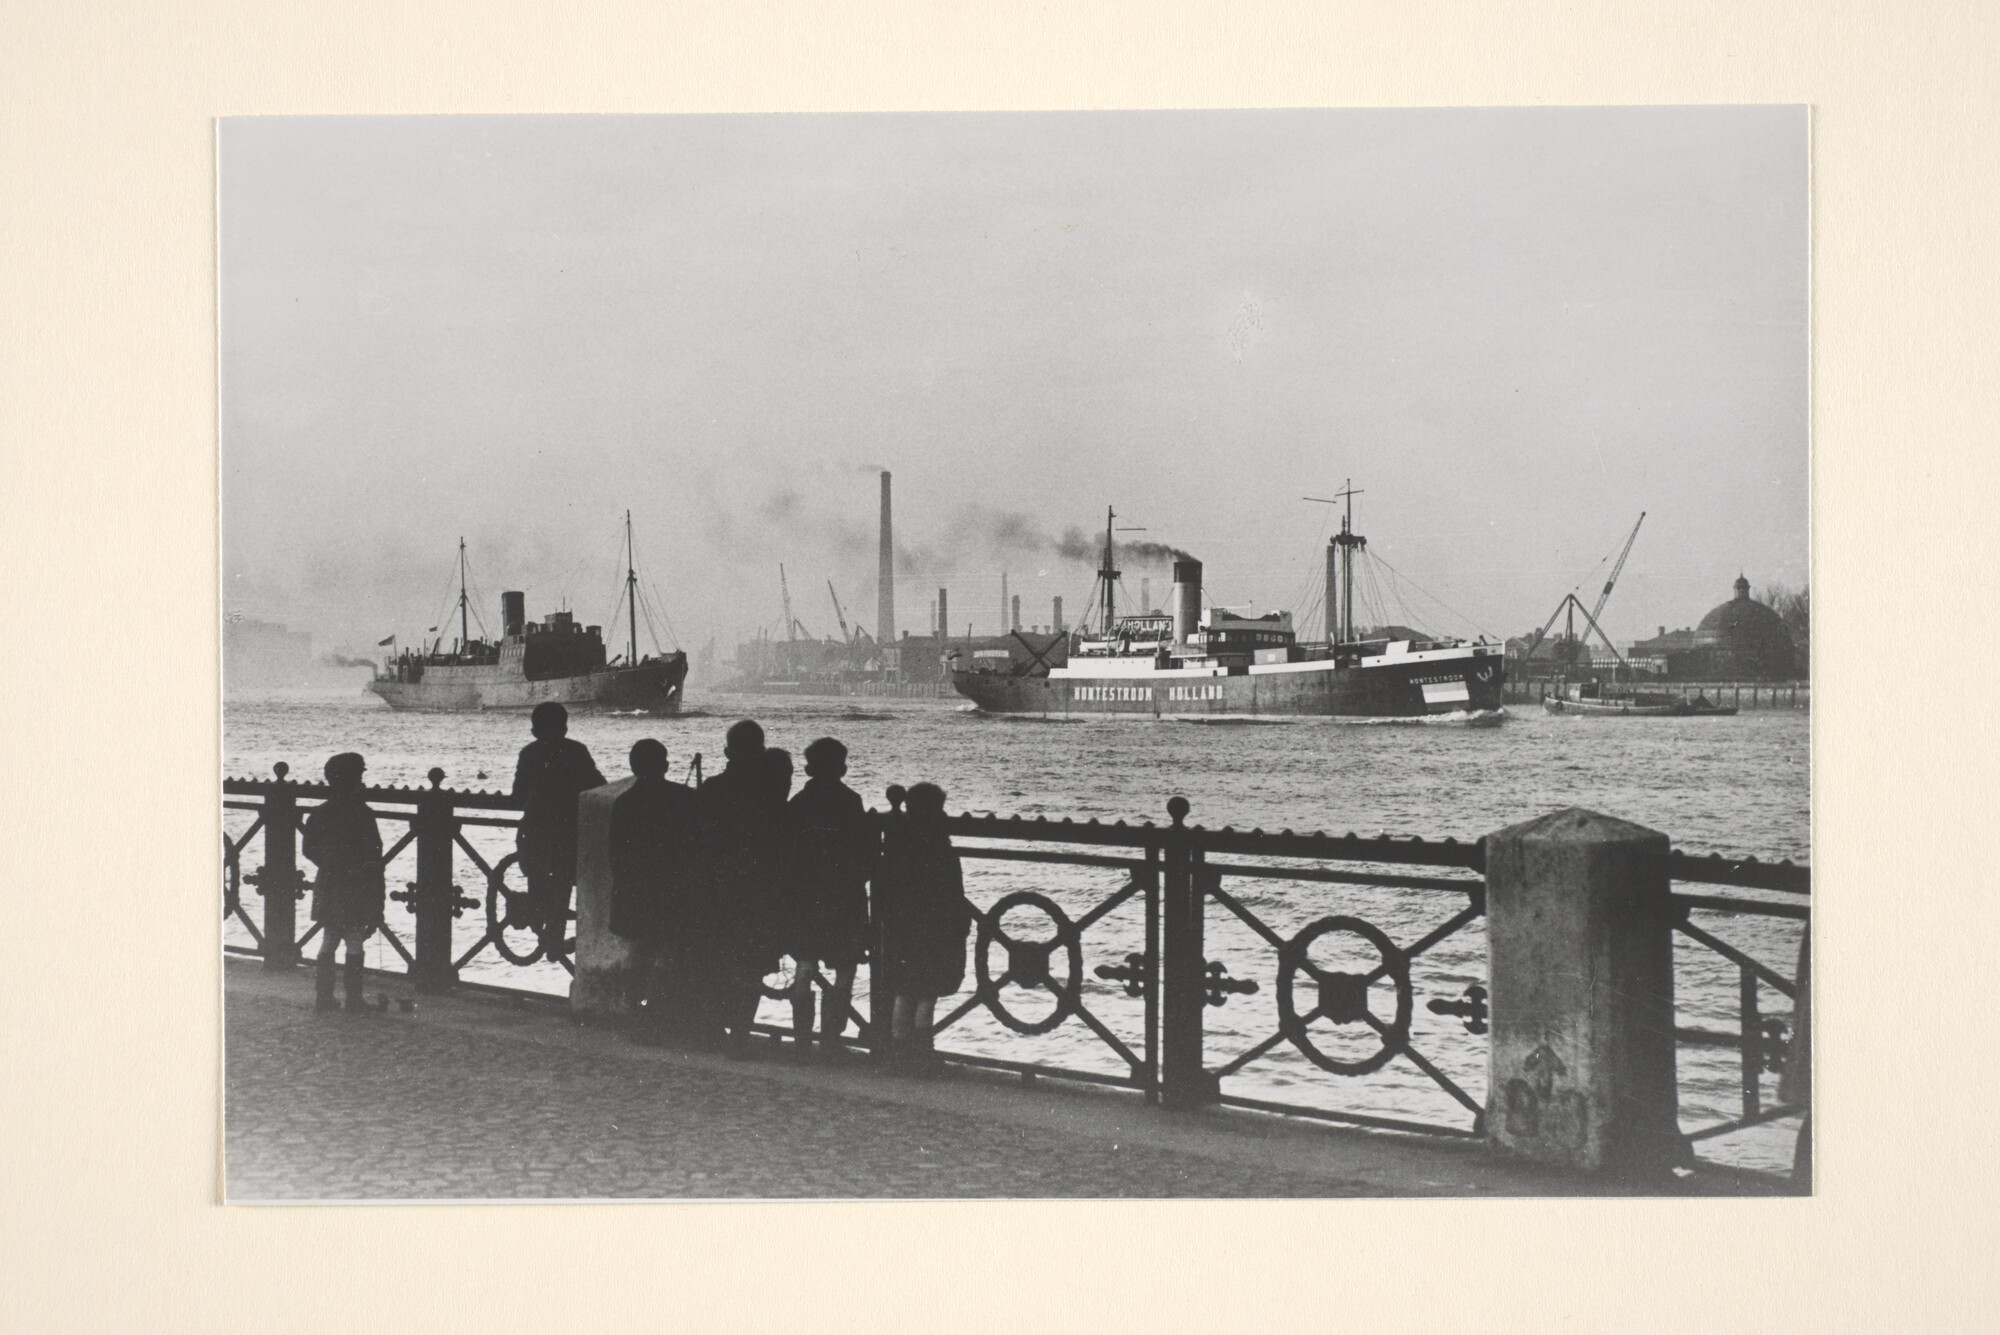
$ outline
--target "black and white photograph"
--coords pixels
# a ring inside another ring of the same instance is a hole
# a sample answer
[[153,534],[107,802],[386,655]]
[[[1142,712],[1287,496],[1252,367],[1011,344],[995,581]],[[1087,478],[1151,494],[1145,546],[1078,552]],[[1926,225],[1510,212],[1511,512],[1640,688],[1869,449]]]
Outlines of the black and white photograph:
[[228,1203],[886,1199],[1785,1196],[1813,1194],[1810,108],[1772,104],[1252,110],[582,115],[225,115],[215,122],[221,712],[222,1182]]

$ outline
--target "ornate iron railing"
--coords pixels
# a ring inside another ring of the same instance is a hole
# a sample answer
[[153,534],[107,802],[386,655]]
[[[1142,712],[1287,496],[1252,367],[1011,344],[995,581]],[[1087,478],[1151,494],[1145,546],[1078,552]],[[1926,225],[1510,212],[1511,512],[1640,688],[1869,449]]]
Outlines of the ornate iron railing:
[[[514,853],[474,842],[479,831],[508,831],[518,826],[520,803],[506,794],[443,789],[443,770],[432,769],[429,788],[369,787],[363,793],[378,821],[407,827],[384,842],[383,865],[391,889],[388,899],[401,904],[414,920],[413,941],[406,944],[396,922],[385,922],[381,934],[420,991],[446,991],[458,981],[459,972],[490,949],[499,960],[518,967],[550,962],[574,973],[566,948],[558,947],[551,958],[528,925],[526,885]],[[307,882],[298,864],[298,837],[307,816],[328,794],[325,784],[292,782],[281,762],[273,780],[229,779],[224,782],[224,810],[252,812],[255,816],[240,833],[224,833],[224,919],[245,929],[253,944],[224,943],[233,952],[260,955],[273,967],[290,966],[319,931],[315,924],[300,933],[297,906],[306,896]],[[455,880],[458,855],[464,855],[481,876],[481,896],[467,896]],[[468,947],[456,940],[463,914],[484,907],[484,929]],[[243,862],[252,837],[263,834],[263,862],[255,870],[244,871]],[[253,921],[242,900],[246,883],[263,899],[262,923]]]
[[[1789,973],[1768,961],[1774,957],[1805,961],[1810,932],[1810,869],[1787,862],[1761,863],[1755,859],[1696,858],[1676,851],[1668,859],[1674,885],[1677,1007],[1694,1022],[1677,1024],[1676,1036],[1689,1058],[1680,1075],[1684,1116],[1715,1118],[1684,1132],[1692,1145],[1804,1113],[1810,1105],[1802,1070],[1795,1081],[1785,1081],[1788,1065],[1801,1060],[1811,1035],[1796,1032],[1804,982],[1797,967]],[[1733,1070],[1703,1058],[1718,1052],[1734,1052]],[[1783,999],[1784,1009],[1768,1010],[1764,1000],[1767,989]],[[1728,888],[1730,895],[1685,891],[1687,885]],[[1779,1077],[1781,1098],[1769,1099],[1765,1078]],[[1718,1107],[1731,1094],[1736,1107],[1720,1116]],[[1687,941],[1700,949],[1679,948]],[[1719,1027],[1733,1018],[1734,1028]]]
[[[1124,1086],[1172,1107],[1225,1104],[1398,1130],[1476,1137],[1483,1131],[1487,1050],[1484,851],[1480,843],[1195,827],[1184,799],[1172,799],[1167,824],[954,816],[946,824],[964,864],[973,921],[967,986],[941,1002],[932,1033],[945,1060],[1019,1073]],[[1809,918],[1808,869],[1672,853],[1668,872],[1678,886],[1726,887],[1730,895],[1674,890],[1678,935],[1704,949],[1676,952],[1684,1014],[1676,1035],[1695,1061],[1682,1072],[1683,1103],[1701,1115],[1717,1082],[1699,1054],[1737,1052],[1733,1113],[1687,1132],[1691,1142],[1729,1135],[1801,1110],[1767,1098],[1764,1077],[1781,1072],[1792,1048],[1791,1014],[1764,1006],[1765,988],[1794,1001],[1800,983],[1756,956],[1797,947]],[[470,964],[546,995],[565,986],[527,922],[526,887],[513,852],[496,841],[519,823],[519,803],[505,794],[445,789],[435,768],[428,789],[367,788],[377,818],[407,826],[384,850],[393,895],[415,921],[410,943],[394,924],[383,933],[419,992],[450,990]],[[250,938],[227,947],[288,968],[315,932],[298,933],[298,829],[326,787],[289,781],[281,764],[273,780],[226,780],[224,807],[251,817],[223,835],[224,919]],[[863,1045],[886,1052],[890,998],[870,992],[865,968],[852,1014]],[[456,880],[462,856],[483,883],[481,895],[465,895]],[[871,814],[882,826],[900,819],[900,789],[890,789],[891,810]],[[262,835],[262,865],[245,870],[253,838]],[[245,903],[246,884],[264,901],[260,922]],[[1723,925],[1753,923],[1746,941]],[[566,950],[552,962],[575,972]],[[1753,926],[1784,923],[1787,936]]]

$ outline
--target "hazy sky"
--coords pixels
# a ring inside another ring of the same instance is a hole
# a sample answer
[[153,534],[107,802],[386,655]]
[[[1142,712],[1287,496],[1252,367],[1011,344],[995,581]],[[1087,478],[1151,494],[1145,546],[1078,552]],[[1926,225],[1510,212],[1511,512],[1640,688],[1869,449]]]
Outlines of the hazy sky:
[[1058,593],[1075,620],[1092,576],[1053,547],[1068,527],[1102,527],[1104,510],[1202,558],[1213,599],[1300,611],[1315,607],[1329,507],[1303,503],[1353,477],[1370,549],[1436,602],[1409,594],[1407,617],[1436,632],[1513,634],[1536,625],[1620,543],[1642,509],[1649,513],[1605,621],[1619,640],[1693,622],[1744,572],[1756,586],[1807,578],[1807,122],[1804,108],[1723,109],[230,119],[220,129],[224,606],[312,630],[321,649],[357,649],[434,624],[463,534],[489,629],[503,588],[525,588],[531,617],[567,604],[585,621],[609,621],[619,591],[621,515],[632,509],[640,559],[684,648],[778,627],[780,561],[802,622],[831,632],[830,578],[853,621],[875,623],[876,465],[896,475],[899,627],[920,631],[942,583],[957,627],[994,628],[1003,569],[1033,625]]

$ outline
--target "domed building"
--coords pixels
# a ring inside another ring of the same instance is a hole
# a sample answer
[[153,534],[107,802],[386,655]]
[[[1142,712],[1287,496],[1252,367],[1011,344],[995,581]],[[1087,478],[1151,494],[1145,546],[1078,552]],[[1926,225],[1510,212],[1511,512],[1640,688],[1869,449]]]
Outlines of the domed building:
[[1696,626],[1687,669],[1674,675],[1693,675],[1712,680],[1778,680],[1796,677],[1798,668],[1796,650],[1790,634],[1776,610],[1751,598],[1749,580],[1740,574],[1734,585],[1734,598],[1710,610]]

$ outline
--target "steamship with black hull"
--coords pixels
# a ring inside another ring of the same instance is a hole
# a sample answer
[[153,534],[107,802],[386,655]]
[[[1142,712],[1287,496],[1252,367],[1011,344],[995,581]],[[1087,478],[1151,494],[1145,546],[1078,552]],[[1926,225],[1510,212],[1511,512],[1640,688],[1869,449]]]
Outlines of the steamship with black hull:
[[550,701],[578,711],[598,710],[668,715],[679,713],[688,663],[685,651],[639,657],[636,646],[637,576],[632,563],[630,517],[626,516],[628,640],[626,652],[609,660],[599,625],[578,625],[568,611],[553,612],[538,624],[526,621],[524,593],[511,591],[501,593],[503,635],[497,644],[469,637],[464,548],[460,541],[460,591],[461,637],[450,651],[393,652],[366,687],[397,710],[457,711],[528,710]]
[[1116,570],[1112,517],[1108,515],[1103,562],[1098,574],[1101,621],[1095,635],[1079,633],[1065,664],[1004,671],[952,670],[953,686],[985,712],[1044,716],[1131,715],[1161,718],[1256,717],[1410,717],[1500,710],[1504,666],[1504,647],[1480,641],[1363,638],[1353,624],[1353,561],[1366,540],[1352,531],[1352,489],[1340,531],[1328,544],[1326,605],[1333,632],[1326,643],[1298,643],[1289,613],[1241,614],[1201,604],[1201,563],[1189,558],[1175,561],[1171,614],[1115,615]]

